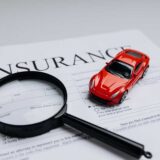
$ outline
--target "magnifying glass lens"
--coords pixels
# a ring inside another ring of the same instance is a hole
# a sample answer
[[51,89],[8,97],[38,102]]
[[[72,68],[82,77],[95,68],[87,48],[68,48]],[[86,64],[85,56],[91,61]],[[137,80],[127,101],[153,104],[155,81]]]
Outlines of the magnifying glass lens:
[[28,125],[37,123],[45,120],[49,118],[55,116],[62,107],[64,102],[62,92],[57,86],[48,82],[41,80],[15,80],[1,86],[0,89],[0,120],[1,122],[13,125]]

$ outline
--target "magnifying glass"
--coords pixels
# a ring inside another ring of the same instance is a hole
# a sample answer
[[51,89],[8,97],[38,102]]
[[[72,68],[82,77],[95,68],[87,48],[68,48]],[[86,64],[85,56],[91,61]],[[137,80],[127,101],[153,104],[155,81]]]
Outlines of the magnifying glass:
[[60,80],[55,77],[45,73],[32,71],[27,72],[21,72],[12,74],[0,79],[0,132],[7,135],[17,137],[30,137],[39,135],[47,132],[55,128],[65,125],[71,126],[71,127],[80,131],[94,138],[115,148],[136,158],[140,158],[143,154],[147,158],[151,158],[152,154],[144,150],[144,145],[133,141],[110,131],[100,127],[74,116],[67,113],[67,91],[64,85]]

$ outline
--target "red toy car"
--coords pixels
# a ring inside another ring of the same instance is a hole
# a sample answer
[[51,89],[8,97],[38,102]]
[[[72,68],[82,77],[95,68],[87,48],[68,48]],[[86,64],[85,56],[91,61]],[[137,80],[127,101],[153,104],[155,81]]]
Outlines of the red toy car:
[[111,105],[118,104],[122,103],[126,97],[126,96],[128,92],[136,83],[139,79],[143,78],[149,66],[149,62],[150,58],[145,54],[141,52],[135,50],[129,49],[125,49],[116,55],[116,57],[108,63],[106,63],[106,66],[97,74],[92,77],[89,84],[89,90],[90,94],[97,98],[106,102]]

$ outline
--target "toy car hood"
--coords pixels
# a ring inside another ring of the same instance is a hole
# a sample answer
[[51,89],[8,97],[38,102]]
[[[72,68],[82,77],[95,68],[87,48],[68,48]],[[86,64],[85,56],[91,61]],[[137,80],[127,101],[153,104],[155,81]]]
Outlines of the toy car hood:
[[[128,81],[127,79],[119,77],[120,76],[114,75],[108,72],[104,69],[100,72],[99,73],[98,75],[95,75],[100,77],[97,79],[98,81],[99,82],[95,83],[95,87],[97,87],[102,90],[106,92],[110,92],[110,93],[117,89],[119,89],[124,86],[125,86],[125,85]],[[96,77],[95,78],[96,80]]]

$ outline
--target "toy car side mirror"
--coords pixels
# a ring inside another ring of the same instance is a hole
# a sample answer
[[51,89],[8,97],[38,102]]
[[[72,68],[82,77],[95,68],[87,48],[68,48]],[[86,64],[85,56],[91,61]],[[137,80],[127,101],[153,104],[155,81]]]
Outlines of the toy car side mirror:
[[137,75],[137,73],[133,73],[133,76],[136,77]]
[[106,66],[107,65],[110,63],[106,62]]

